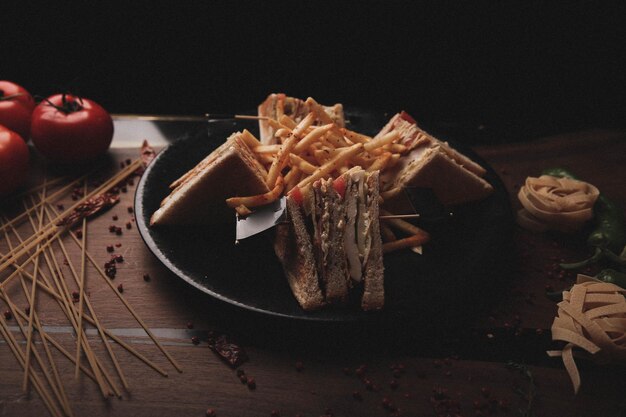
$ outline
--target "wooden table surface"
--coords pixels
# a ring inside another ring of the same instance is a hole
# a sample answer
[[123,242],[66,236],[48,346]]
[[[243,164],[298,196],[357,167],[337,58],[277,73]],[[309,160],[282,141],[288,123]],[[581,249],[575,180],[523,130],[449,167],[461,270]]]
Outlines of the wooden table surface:
[[[168,372],[165,378],[116,344],[112,345],[130,386],[120,397],[103,398],[96,383],[82,375],[75,381],[73,364],[53,349],[53,354],[75,416],[204,416],[209,407],[218,416],[323,416],[378,416],[395,415],[410,416],[472,416],[491,415],[516,416],[529,405],[526,398],[517,391],[530,388],[527,376],[506,366],[508,360],[527,367],[537,388],[530,416],[625,416],[626,368],[615,365],[601,366],[579,360],[583,386],[576,396],[560,358],[548,358],[544,352],[554,346],[549,331],[556,312],[556,304],[545,296],[546,288],[558,290],[572,285],[575,276],[552,273],[552,264],[561,259],[573,259],[586,253],[582,240],[573,243],[557,235],[529,233],[515,228],[513,261],[503,273],[511,275],[513,284],[485,312],[471,318],[471,328],[426,335],[415,329],[370,332],[367,328],[348,329],[337,326],[295,324],[285,320],[263,318],[221,303],[192,288],[169,272],[145,247],[129,213],[137,180],[120,194],[121,202],[104,214],[88,222],[88,250],[101,265],[111,257],[105,246],[114,245],[114,253],[124,255],[113,284],[123,284],[123,295],[182,368],[181,374],[142,332],[138,324],[91,265],[87,269],[86,292],[102,324]],[[520,207],[515,194],[525,178],[553,165],[569,168],[626,207],[626,176],[622,170],[626,161],[626,132],[596,130],[567,134],[525,142],[474,148],[498,173],[508,189],[514,209]],[[0,416],[48,415],[37,392],[21,393],[23,371],[5,342],[0,338]],[[249,360],[241,366],[247,376],[256,379],[255,390],[241,383],[235,371],[217,358],[207,346],[208,330],[222,330],[236,339],[247,352]],[[75,337],[65,317],[49,296],[38,295],[37,311],[51,336],[73,353]],[[138,148],[111,149],[111,166],[117,169],[121,161],[138,156]],[[89,333],[90,344],[103,360],[109,360],[97,334]],[[7,289],[18,307],[26,304],[17,281]],[[6,320],[16,338],[23,341],[14,319]],[[79,265],[80,249],[71,244],[71,256]],[[108,232],[112,223],[122,228],[121,236]],[[119,385],[110,360],[105,365]],[[6,243],[0,239],[0,252],[6,253]],[[192,343],[191,337],[198,336],[199,344]]]

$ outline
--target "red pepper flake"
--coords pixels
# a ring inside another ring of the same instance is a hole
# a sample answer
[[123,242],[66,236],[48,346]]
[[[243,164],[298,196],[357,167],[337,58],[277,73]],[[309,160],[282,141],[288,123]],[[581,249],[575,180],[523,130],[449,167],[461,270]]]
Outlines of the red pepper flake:
[[210,332],[208,340],[210,349],[218,355],[223,360],[232,367],[236,368],[246,361],[248,358],[246,353],[241,346],[232,341],[228,335],[222,333]]
[[367,369],[367,365],[363,364],[361,365],[355,369],[355,374],[359,377],[361,377],[366,374],[365,373]]
[[134,211],[133,207],[132,206],[128,206],[127,209],[128,213],[133,213]]
[[120,283],[117,288],[117,290],[121,293],[125,292],[124,291],[123,285],[124,284]]
[[74,232],[76,233],[75,234],[78,239],[82,239],[83,235],[82,230],[78,230]]
[[146,273],[146,274],[143,275],[143,279],[145,282],[149,282],[151,279],[150,275]]
[[120,189],[122,193],[127,193],[127,191],[128,191],[126,186],[122,186]]
[[30,306],[26,306],[25,309],[25,314],[28,315],[30,314]]
[[254,378],[253,377],[249,377],[247,383],[247,387],[252,390],[256,389],[256,382]]
[[374,385],[372,381],[368,379],[364,379],[363,382],[364,383],[367,390],[370,391],[374,391]]
[[122,235],[122,229],[120,227],[116,227],[115,230],[115,234],[119,236],[120,235]]
[[124,257],[121,255],[115,255],[113,259],[114,259],[116,263],[120,263],[124,262]]
[[117,221],[118,220],[118,216],[117,215],[113,215],[112,218],[113,221]]
[[130,230],[132,227],[132,226],[131,222],[127,222],[125,226],[126,228],[126,229]]
[[115,247],[118,248],[119,248],[123,245],[122,244],[118,242],[119,243],[115,243]]
[[114,251],[114,246],[112,245],[107,245],[106,249],[108,253],[109,252],[110,253]]
[[64,205],[62,204],[57,204],[56,206],[58,210],[64,210]]
[[5,309],[4,314],[5,319],[9,320],[12,319],[12,314],[10,310],[6,310]]
[[105,273],[110,279],[114,279],[116,275],[117,269],[114,263],[113,264],[107,263],[105,265]]
[[246,375],[244,374],[240,375],[239,374],[239,379],[242,384],[246,385],[248,381],[248,379]]
[[216,412],[211,408],[209,408],[208,410],[207,408],[206,414],[205,412],[206,417],[214,417],[216,416]]
[[62,219],[56,226],[70,226],[81,220],[92,216],[111,207],[119,202],[119,197],[114,195],[111,193],[104,193],[93,197],[80,204],[67,216]]
[[295,367],[296,371],[300,372],[304,370],[304,366],[302,361],[298,361],[295,363]]
[[186,326],[189,329],[193,329],[194,327],[193,323],[192,322],[188,322]]
[[128,185],[133,186],[134,186],[134,180],[131,178],[130,177],[127,181]]
[[193,336],[191,339],[191,340],[194,345],[198,345],[200,342],[199,337],[197,336]]
[[72,297],[74,300],[78,300],[80,296],[79,292],[77,291],[73,291],[72,293]]
[[125,165],[124,161],[121,161],[119,165],[120,165],[120,168],[124,168],[125,166]]
[[117,227],[114,225],[109,225],[109,229],[108,227],[110,233],[115,233]]

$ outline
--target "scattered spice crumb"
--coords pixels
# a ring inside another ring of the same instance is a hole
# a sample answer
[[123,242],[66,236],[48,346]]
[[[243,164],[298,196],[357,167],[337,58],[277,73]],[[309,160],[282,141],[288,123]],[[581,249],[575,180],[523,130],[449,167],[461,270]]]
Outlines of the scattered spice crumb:
[[187,326],[188,329],[193,329],[194,327],[193,323],[192,322],[188,322],[186,326]]
[[120,293],[123,293],[124,291],[123,285],[124,284],[120,283],[117,288]]
[[128,213],[133,213],[134,211],[133,207],[132,206],[128,206],[127,209]]
[[199,338],[197,337],[199,336],[193,336],[191,339],[191,340],[194,345],[198,345],[200,342]]
[[132,226],[131,222],[127,222],[125,226],[127,228],[125,229],[129,229],[130,230]]
[[205,412],[206,417],[215,417],[216,415],[216,413],[213,409],[209,408],[208,410],[207,408],[206,414]]
[[247,379],[247,387],[252,390],[256,389],[256,383],[255,378],[251,377]]
[[114,246],[112,245],[107,245],[106,249],[108,253],[109,252],[113,252],[114,250]]
[[122,246],[122,244],[118,242],[119,243],[115,243],[115,247],[117,247],[118,248]]
[[5,319],[9,320],[12,319],[12,315],[11,311],[7,310],[4,313],[4,315]]
[[113,215],[112,218],[112,220],[117,221],[118,220],[118,216],[117,215]]
[[151,279],[150,275],[149,274],[145,274],[143,275],[143,279],[145,282],[149,282]]

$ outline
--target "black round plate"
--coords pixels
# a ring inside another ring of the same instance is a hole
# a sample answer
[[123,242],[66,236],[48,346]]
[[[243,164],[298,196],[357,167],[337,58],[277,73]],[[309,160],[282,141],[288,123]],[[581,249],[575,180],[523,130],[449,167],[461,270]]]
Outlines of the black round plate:
[[[384,257],[385,273],[386,306],[381,312],[363,312],[355,305],[312,312],[302,310],[291,294],[280,264],[274,254],[269,234],[262,234],[235,245],[234,214],[232,224],[216,227],[181,226],[171,227],[149,227],[150,216],[169,193],[168,185],[195,165],[220,144],[233,132],[246,128],[256,133],[258,127],[249,121],[221,121],[208,123],[207,128],[185,135],[160,152],[147,168],[138,185],[135,197],[136,220],[141,235],[148,247],[160,261],[176,275],[210,296],[239,307],[268,315],[317,321],[347,322],[374,319],[386,321],[409,317],[429,323],[442,322],[466,315],[468,305],[478,306],[492,296],[502,279],[499,274],[502,255],[510,241],[512,220],[508,195],[497,174],[469,149],[453,143],[454,147],[487,168],[486,180],[494,186],[495,192],[485,200],[455,208],[452,220],[431,230],[432,240],[424,248],[424,254],[420,256],[407,250],[389,254]],[[387,122],[389,115],[356,109],[345,113],[353,130],[373,135]]]

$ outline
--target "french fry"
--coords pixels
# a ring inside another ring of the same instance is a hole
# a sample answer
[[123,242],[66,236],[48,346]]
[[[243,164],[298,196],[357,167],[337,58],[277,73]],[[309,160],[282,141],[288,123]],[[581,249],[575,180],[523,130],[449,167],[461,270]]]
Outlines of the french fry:
[[286,115],[282,115],[278,120],[281,124],[288,128],[293,130],[297,125],[297,124],[293,119]]
[[408,149],[408,147],[404,145],[395,143],[393,143],[387,146],[389,147],[388,149],[389,151],[395,154],[401,154],[405,153]]
[[284,179],[282,175],[279,175],[276,181],[276,184],[273,189],[266,193],[252,196],[238,197],[234,197],[226,199],[226,203],[229,207],[234,208],[242,205],[248,207],[247,208],[260,206],[268,204],[278,199],[281,195],[284,188]]
[[392,131],[378,138],[373,139],[364,145],[364,150],[370,153],[376,149],[381,147],[387,144],[389,144],[399,139],[399,133],[396,131]]
[[337,169],[346,162],[346,161],[362,151],[364,145],[359,143],[347,148],[344,148],[336,154],[333,158],[317,169],[315,173],[301,181],[298,185],[298,187],[302,188],[306,185],[310,184],[319,179],[329,174],[333,171]]
[[239,216],[244,218],[250,215],[252,212],[249,208],[244,205],[240,205],[234,208]]
[[273,161],[268,173],[267,178],[267,184],[269,188],[274,187],[282,169],[286,166],[289,156],[297,141],[297,137],[292,133],[285,141],[281,146],[281,148],[276,156]]
[[246,129],[244,129],[241,136],[245,143],[252,149],[256,147],[261,145],[261,142],[250,132]]
[[284,138],[289,135],[292,131],[288,129],[283,128],[277,129],[274,134],[274,136],[281,138]]
[[333,124],[326,124],[328,125],[320,126],[315,128],[298,142],[294,148],[294,153],[299,154],[306,150],[309,146],[320,138],[332,128]]
[[315,114],[311,111],[305,118],[301,120],[298,124],[293,130],[293,135],[299,138],[301,138],[304,132],[314,123],[315,119]]
[[269,154],[276,153],[280,150],[281,146],[282,145],[275,144],[273,145],[260,145],[253,148],[253,151],[258,154],[269,153]]
[[298,168],[302,172],[309,175],[313,174],[318,167],[318,166],[312,164],[307,161],[294,153],[291,153],[289,156],[291,164],[293,168],[291,169]]
[[397,164],[401,157],[401,155],[397,153],[393,153],[395,154],[392,154],[390,159],[388,163],[387,164],[387,168],[392,168]]
[[383,242],[387,242],[396,241],[397,237],[393,231],[386,225],[382,223],[381,222],[380,227],[381,237],[383,241]]
[[275,159],[275,158],[272,154],[266,153],[259,153],[255,155],[258,161],[263,164],[265,165],[269,165],[273,163]]
[[371,137],[355,132],[345,128],[341,128],[340,130],[343,135],[352,142],[355,143],[361,143],[365,144],[371,141],[372,139]]
[[335,124],[331,125],[331,130],[327,136],[327,140],[336,147],[346,147],[350,146],[348,143],[340,133],[337,133],[337,129]]
[[299,182],[300,178],[301,170],[296,166],[295,166],[291,168],[291,170],[285,175],[284,179],[285,185],[285,191],[288,192]]
[[425,243],[429,240],[429,236],[419,235],[414,235],[401,239],[384,243],[382,244],[383,253],[389,253],[397,250],[419,246]]
[[319,165],[323,165],[324,164],[329,160],[331,159],[332,155],[331,150],[327,148],[322,148],[324,149],[319,149],[315,150],[313,154],[315,158]]
[[333,122],[329,115],[324,111],[323,106],[319,104],[316,100],[309,96],[305,101],[318,120],[325,124],[333,123]]
[[392,154],[388,152],[384,152],[383,155],[378,158],[376,158],[372,164],[365,170],[368,172],[372,172],[377,170],[381,171],[385,168],[389,161],[392,155]]

